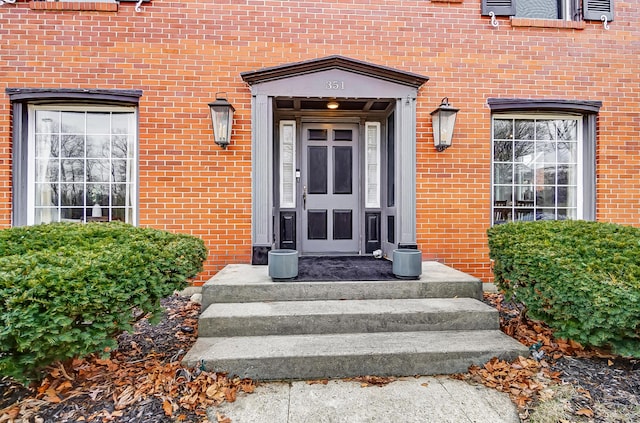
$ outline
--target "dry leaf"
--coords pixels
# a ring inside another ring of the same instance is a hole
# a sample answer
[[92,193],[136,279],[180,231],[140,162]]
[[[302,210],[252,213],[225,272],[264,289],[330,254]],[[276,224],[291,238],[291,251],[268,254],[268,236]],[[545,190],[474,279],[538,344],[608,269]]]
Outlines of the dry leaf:
[[168,400],[164,400],[163,402],[163,406],[162,406],[164,411],[167,416],[171,417],[173,413],[173,408],[171,402]]
[[208,387],[205,392],[206,396],[210,398],[214,398],[219,388],[217,384],[215,384]]
[[318,380],[310,380],[306,382],[309,385],[313,385],[318,384],[327,385],[328,383],[328,379],[320,379]]
[[579,410],[574,414],[588,417],[592,417],[594,416],[594,412],[591,410],[587,408],[583,408]]
[[61,402],[61,400],[54,389],[50,388],[46,390],[46,396],[45,400],[52,403],[57,403]]
[[231,419],[219,413],[216,413],[217,422],[220,423],[232,423]]
[[224,394],[225,396],[225,400],[230,403],[235,402],[236,398],[237,388],[235,387],[231,387],[233,388],[225,388]]

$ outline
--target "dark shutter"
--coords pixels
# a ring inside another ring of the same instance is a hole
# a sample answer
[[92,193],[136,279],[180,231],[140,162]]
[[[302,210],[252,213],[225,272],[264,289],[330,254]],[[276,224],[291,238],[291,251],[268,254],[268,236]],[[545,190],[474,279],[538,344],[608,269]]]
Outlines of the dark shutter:
[[515,1],[517,0],[482,0],[481,7],[481,14],[485,16],[489,15],[490,12],[494,12],[495,16],[512,16],[516,14]]
[[583,16],[585,20],[593,20],[600,21],[602,16],[605,16],[608,21],[612,21],[614,17],[613,4],[614,0],[583,0]]

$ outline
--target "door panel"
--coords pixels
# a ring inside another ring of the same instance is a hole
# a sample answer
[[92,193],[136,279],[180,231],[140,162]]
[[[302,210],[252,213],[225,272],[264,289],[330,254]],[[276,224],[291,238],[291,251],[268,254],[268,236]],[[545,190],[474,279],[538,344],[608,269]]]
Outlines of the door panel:
[[329,254],[333,253],[356,254],[360,253],[360,218],[359,167],[358,124],[312,124],[308,123],[302,126],[302,185],[302,200],[300,204],[302,220],[302,253],[310,253]]

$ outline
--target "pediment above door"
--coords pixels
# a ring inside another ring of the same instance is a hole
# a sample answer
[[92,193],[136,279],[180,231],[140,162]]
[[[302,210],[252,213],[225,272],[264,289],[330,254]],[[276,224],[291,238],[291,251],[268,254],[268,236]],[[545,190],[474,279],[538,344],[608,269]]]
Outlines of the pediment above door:
[[341,56],[330,56],[323,58],[271,67],[243,73],[240,75],[250,86],[254,95],[282,96],[349,97],[357,97],[364,98],[381,97],[396,98],[411,95],[415,96],[418,88],[427,81],[428,77],[387,67],[369,63]]

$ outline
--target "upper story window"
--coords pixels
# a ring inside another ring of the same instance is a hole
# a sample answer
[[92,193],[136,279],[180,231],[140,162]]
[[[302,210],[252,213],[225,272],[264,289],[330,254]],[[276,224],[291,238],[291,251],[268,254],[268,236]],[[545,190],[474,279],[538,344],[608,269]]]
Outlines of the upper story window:
[[585,20],[592,20],[601,21],[603,16],[609,21],[613,21],[613,14],[614,0],[482,0],[482,14],[485,15],[492,13],[496,16],[510,16],[518,18],[545,19],[554,19],[574,21]]

